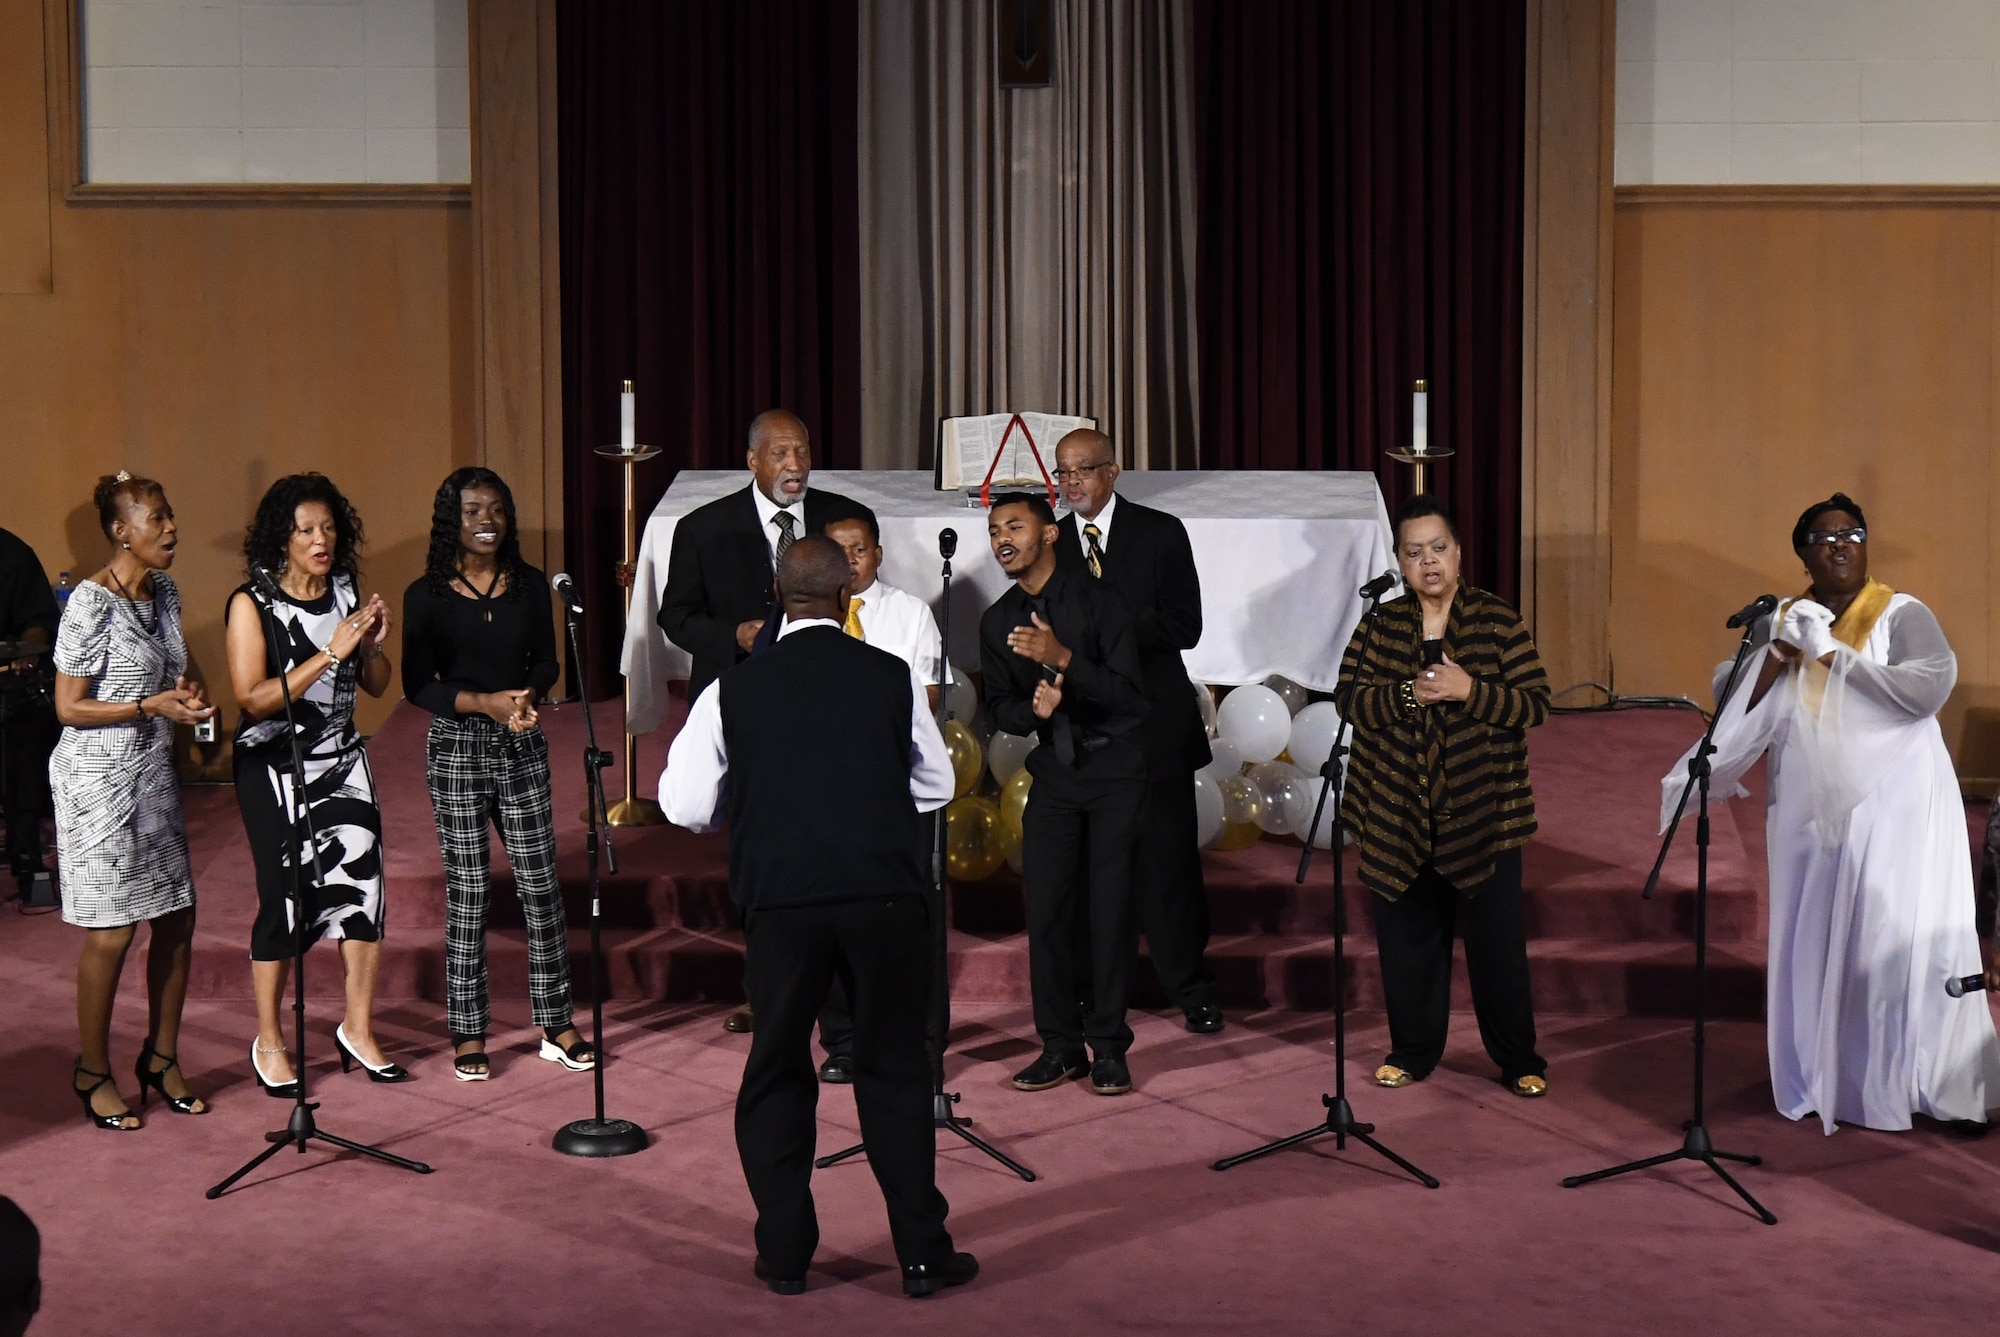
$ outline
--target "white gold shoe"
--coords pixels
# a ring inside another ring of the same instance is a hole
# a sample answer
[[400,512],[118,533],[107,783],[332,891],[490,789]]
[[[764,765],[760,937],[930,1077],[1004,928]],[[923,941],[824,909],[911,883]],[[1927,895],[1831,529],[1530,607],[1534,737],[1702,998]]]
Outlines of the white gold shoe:
[[596,1054],[589,1041],[582,1038],[579,1031],[579,1038],[566,1050],[545,1035],[540,1045],[539,1056],[543,1059],[558,1063],[572,1071],[588,1071],[596,1066]]

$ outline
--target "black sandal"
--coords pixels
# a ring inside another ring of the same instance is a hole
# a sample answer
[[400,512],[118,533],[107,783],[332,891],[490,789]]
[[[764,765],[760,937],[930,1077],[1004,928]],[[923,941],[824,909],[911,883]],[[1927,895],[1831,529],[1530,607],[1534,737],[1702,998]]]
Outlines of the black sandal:
[[485,1081],[491,1079],[491,1061],[483,1046],[483,1036],[459,1036],[453,1035],[454,1048],[463,1043],[479,1043],[483,1048],[454,1054],[454,1075],[457,1080],[470,1082],[475,1081]]
[[[97,1113],[92,1103],[95,1091],[108,1084],[114,1084],[110,1073],[100,1073],[83,1067],[83,1060],[79,1055],[73,1073],[73,1088],[83,1105],[85,1114],[97,1127],[112,1131],[135,1131],[142,1126],[138,1115],[128,1109],[114,1114]],[[80,1076],[91,1076],[99,1079],[88,1087],[77,1087],[74,1080]]]
[[577,1028],[573,1024],[560,1027],[544,1027],[544,1037],[540,1049],[540,1058],[559,1063],[571,1071],[584,1071],[592,1069],[596,1063],[596,1052],[593,1046],[578,1033],[578,1039],[566,1047],[559,1044],[555,1038],[563,1032]]
[[[192,1094],[182,1097],[172,1096],[166,1089],[164,1079],[166,1073],[178,1067],[177,1057],[160,1054],[155,1050],[153,1039],[148,1036],[135,1066],[135,1075],[141,1087],[142,1109],[146,1106],[149,1091],[157,1091],[172,1111],[179,1114],[195,1115],[208,1113],[208,1108],[199,1097]],[[154,1059],[165,1059],[165,1066],[156,1069],[151,1065]]]

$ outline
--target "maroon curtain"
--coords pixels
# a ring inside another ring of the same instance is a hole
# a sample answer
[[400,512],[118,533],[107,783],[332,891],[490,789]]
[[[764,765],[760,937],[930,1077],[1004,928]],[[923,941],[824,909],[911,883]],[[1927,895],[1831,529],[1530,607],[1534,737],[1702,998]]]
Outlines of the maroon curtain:
[[784,406],[805,421],[822,467],[852,467],[859,462],[859,279],[856,171],[857,22],[855,0],[561,0],[558,11],[566,558],[584,593],[591,633],[592,697],[615,693],[622,615],[614,572],[622,543],[622,470],[592,452],[617,440],[620,382],[636,382],[639,440],[663,449],[663,457],[637,467],[640,524],[680,469],[743,468],[746,425],[762,409]]
[[1197,0],[1196,91],[1198,226],[1197,274],[1202,463],[1205,468],[1362,469],[1378,474],[1392,510],[1407,493],[1409,470],[1382,453],[1410,442],[1410,392],[1419,377],[1430,384],[1430,442],[1458,453],[1433,471],[1431,486],[1460,524],[1467,580],[1517,599],[1520,517],[1521,237],[1525,15],[1522,0]]

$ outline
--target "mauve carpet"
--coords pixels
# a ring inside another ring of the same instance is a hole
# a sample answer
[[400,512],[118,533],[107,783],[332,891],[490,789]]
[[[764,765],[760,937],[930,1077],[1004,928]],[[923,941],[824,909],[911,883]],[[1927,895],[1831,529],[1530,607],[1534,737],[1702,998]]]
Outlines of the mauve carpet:
[[[746,1040],[720,1031],[721,1003],[675,999],[678,959],[638,972],[608,1005],[610,1111],[645,1125],[653,1145],[622,1161],[571,1161],[548,1150],[550,1133],[590,1109],[590,1079],[535,1060],[521,987],[502,981],[496,998],[495,1081],[455,1083],[427,958],[412,950],[403,1000],[382,1006],[383,1041],[417,1080],[378,1087],[330,1062],[333,1008],[315,1002],[312,1044],[322,1127],[433,1163],[426,1177],[323,1149],[282,1153],[218,1202],[201,1193],[258,1151],[287,1110],[253,1086],[242,936],[249,882],[226,792],[190,795],[202,903],[204,995],[190,1004],[181,1051],[191,1081],[216,1104],[202,1119],[152,1111],[137,1134],[93,1130],[65,1090],[72,1056],[74,931],[53,918],[0,914],[0,979],[12,1021],[0,1037],[0,1189],[26,1206],[45,1232],[46,1308],[31,1332],[52,1334],[713,1333],[1077,1332],[1900,1333],[1984,1323],[2000,1303],[2000,1138],[1964,1142],[1931,1125],[1901,1135],[1790,1124],[1771,1111],[1759,1023],[1732,1019],[1711,1027],[1709,1121],[1720,1146],[1766,1157],[1739,1177],[1781,1220],[1765,1228],[1704,1168],[1687,1164],[1566,1191],[1560,1178],[1675,1147],[1689,1107],[1689,1027],[1666,1015],[1680,988],[1660,956],[1628,959],[1593,985],[1586,965],[1556,966],[1618,1004],[1616,1016],[1544,1007],[1552,1094],[1526,1102],[1499,1089],[1465,1014],[1444,1067],[1427,1083],[1388,1093],[1364,1083],[1386,1042],[1379,1013],[1354,1017],[1349,1094],[1388,1145],[1445,1181],[1429,1192],[1363,1148],[1320,1141],[1218,1175],[1210,1161],[1318,1122],[1334,1073],[1325,1011],[1235,1010],[1225,1034],[1197,1038],[1162,1014],[1135,1016],[1134,1095],[1100,1100],[1078,1086],[1025,1096],[1005,1080],[1034,1050],[1026,1007],[1003,996],[958,1004],[949,1071],[978,1130],[1043,1175],[1028,1185],[946,1135],[938,1169],[960,1246],[979,1254],[984,1272],[972,1286],[920,1304],[901,1298],[879,1195],[860,1162],[816,1175],[823,1240],[805,1297],[776,1298],[751,1278],[751,1209],[735,1159],[730,1113]],[[1652,850],[1643,813],[1690,720],[1562,720],[1535,754],[1546,829],[1529,863],[1545,911],[1576,929],[1554,960],[1684,948],[1685,895],[1649,909],[1628,904]],[[1262,988],[1311,959],[1301,994],[1321,988],[1325,897],[1275,900],[1289,854],[1273,843],[1245,881],[1210,863],[1257,908],[1233,910]],[[678,920],[630,932],[713,937],[713,969],[725,983],[733,941],[718,927],[686,927],[689,906],[712,894],[688,837],[652,831],[621,841],[635,899]],[[1753,804],[1718,811],[1732,953],[1745,969],[1761,964],[1761,843]],[[393,810],[391,914],[392,941],[434,937],[421,885],[428,814]],[[126,1095],[143,1024],[139,958],[128,963],[113,1044]],[[980,955],[1013,952],[1005,924],[974,931],[960,924],[960,973],[1002,988],[1012,972],[972,969]],[[834,1088],[822,1098],[821,1148],[855,1139],[852,1095]],[[311,958],[316,995],[338,987],[332,952]],[[690,867],[648,865],[665,848],[686,851]],[[559,821],[573,821],[574,782],[560,798]],[[979,912],[1005,917],[1005,891]]]

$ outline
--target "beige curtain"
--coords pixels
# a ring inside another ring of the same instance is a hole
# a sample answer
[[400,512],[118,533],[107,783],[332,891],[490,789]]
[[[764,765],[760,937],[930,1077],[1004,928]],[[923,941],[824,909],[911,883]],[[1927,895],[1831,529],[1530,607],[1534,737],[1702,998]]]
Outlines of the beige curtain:
[[1193,160],[1188,0],[1054,0],[1053,87],[1003,91],[997,87],[995,0],[862,0],[859,120],[862,256],[862,459],[868,468],[930,467],[940,417],[1027,408],[1097,417],[1134,467],[1194,467],[1196,420]]

